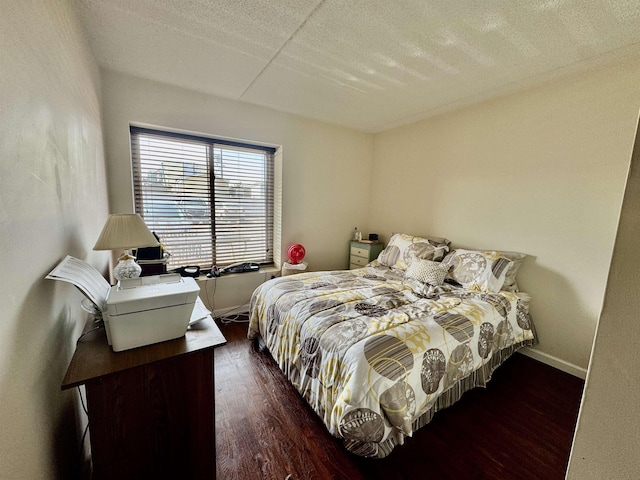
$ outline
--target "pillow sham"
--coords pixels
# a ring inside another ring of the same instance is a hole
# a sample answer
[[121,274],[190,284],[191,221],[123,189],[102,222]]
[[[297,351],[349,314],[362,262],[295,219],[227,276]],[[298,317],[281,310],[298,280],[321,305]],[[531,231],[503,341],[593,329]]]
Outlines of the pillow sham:
[[435,262],[430,260],[426,260],[415,257],[409,264],[405,273],[405,277],[414,279],[426,284],[436,286],[440,286],[443,284],[450,267],[439,262]]
[[429,260],[438,261],[442,260],[449,249],[450,241],[445,238],[436,237],[432,238],[427,238],[414,236],[401,233],[394,233],[385,248],[378,257],[379,263],[386,266],[400,269],[406,271],[408,265],[412,257]]
[[452,280],[465,288],[478,291],[489,292],[499,292],[502,288],[505,282],[505,278],[509,269],[514,262],[498,252],[492,251],[478,251],[472,250],[456,249],[447,254],[442,263],[450,268],[447,278]]
[[519,269],[523,263],[527,255],[522,253],[517,252],[503,251],[497,251],[497,253],[513,262],[507,271],[504,284],[502,290],[513,292],[517,292],[519,290],[518,288],[516,276]]

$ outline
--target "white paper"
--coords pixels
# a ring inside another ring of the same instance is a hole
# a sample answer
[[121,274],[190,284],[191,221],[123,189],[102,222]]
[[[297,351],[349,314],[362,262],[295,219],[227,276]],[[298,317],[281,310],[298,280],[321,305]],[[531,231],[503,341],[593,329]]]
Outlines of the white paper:
[[191,316],[190,320],[189,325],[192,325],[203,320],[208,317],[211,313],[205,306],[201,299],[197,297]]
[[103,312],[106,310],[106,299],[111,286],[107,281],[94,267],[87,263],[74,257],[68,255],[45,277],[48,279],[64,281],[72,284],[78,288],[81,292]]

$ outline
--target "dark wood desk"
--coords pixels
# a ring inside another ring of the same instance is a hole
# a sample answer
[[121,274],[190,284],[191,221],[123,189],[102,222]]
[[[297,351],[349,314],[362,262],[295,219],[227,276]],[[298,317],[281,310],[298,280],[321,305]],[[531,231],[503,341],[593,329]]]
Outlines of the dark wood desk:
[[181,478],[180,479],[214,479],[216,473],[215,450],[214,393],[214,348],[225,344],[226,340],[213,320],[209,318],[190,328],[182,338],[115,353],[107,343],[104,329],[89,333],[80,339],[62,384],[62,390],[85,384],[86,390],[94,479],[105,480]]

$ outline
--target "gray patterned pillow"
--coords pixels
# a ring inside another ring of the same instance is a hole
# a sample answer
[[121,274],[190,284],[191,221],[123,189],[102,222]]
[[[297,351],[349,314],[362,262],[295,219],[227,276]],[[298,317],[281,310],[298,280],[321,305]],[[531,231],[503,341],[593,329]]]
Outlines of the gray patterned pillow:
[[394,233],[388,243],[386,248],[381,252],[378,258],[379,263],[386,266],[406,270],[409,263],[414,256],[423,259],[438,261],[442,260],[449,250],[450,241],[448,239],[436,237],[430,238],[418,237],[400,233]]
[[449,270],[449,266],[438,262],[416,258],[414,258],[410,263],[405,273],[405,277],[411,278],[430,285],[437,286],[442,285]]
[[495,251],[476,251],[472,250],[456,249],[447,254],[441,263],[452,268],[447,276],[465,288],[477,291],[492,292],[499,292],[502,288],[505,282],[506,275],[513,263],[513,261]]

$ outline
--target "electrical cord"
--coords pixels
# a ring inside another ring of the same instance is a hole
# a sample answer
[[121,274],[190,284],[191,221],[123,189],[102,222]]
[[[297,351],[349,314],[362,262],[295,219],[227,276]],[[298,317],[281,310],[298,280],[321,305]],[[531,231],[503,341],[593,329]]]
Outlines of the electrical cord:
[[82,461],[84,450],[84,446],[86,438],[89,428],[89,424],[87,423],[84,430],[81,440],[79,450],[79,455]]
[[[84,461],[84,447],[89,429],[88,409],[87,407],[80,386],[76,386],[82,407],[82,408],[87,418],[87,423],[83,431],[78,449],[78,457],[81,465]],[[100,314],[96,314],[95,312],[91,312],[94,319],[94,327],[82,333],[76,340],[76,345],[78,345],[82,338],[91,333],[105,328],[104,321]]]
[[[249,303],[244,303],[246,304],[235,307],[221,315],[214,318],[224,324],[235,323],[248,323],[249,319],[246,314],[249,310]],[[214,312],[216,308],[216,290],[218,286],[218,277],[211,277],[206,280],[213,280],[213,291],[209,294],[209,289],[205,287],[204,291],[207,302],[207,305],[211,305],[211,312]],[[234,314],[233,312],[239,312]]]
[[82,390],[81,392],[80,386],[75,387],[77,388],[79,396],[80,396],[81,404],[86,415],[88,415],[88,410],[85,403],[82,394]]
[[[248,311],[249,303],[245,303],[245,304],[232,308],[223,315],[213,317],[221,321],[220,322],[224,324],[237,323],[248,323],[249,320],[246,314]],[[210,294],[209,288],[205,288],[205,296],[207,304],[211,306],[211,311],[215,312],[215,297],[217,286],[218,277],[210,277],[213,281],[213,292]]]
[[[245,304],[232,308],[223,315],[215,318],[220,319],[221,323],[225,324],[236,323],[249,323],[248,311],[249,303],[245,303]],[[234,311],[238,311],[238,313],[232,314]]]
[[101,317],[100,318],[96,318],[94,321],[95,327],[88,330],[80,335],[76,341],[76,344],[84,337],[89,334],[100,329],[105,328],[104,321]]
[[247,315],[237,314],[238,315],[230,316],[218,317],[223,324],[240,323],[249,323],[249,319]]
[[[82,395],[82,392],[79,385],[75,388],[77,388],[83,410],[87,416],[87,423],[84,429],[80,442],[78,455],[82,463],[84,451],[84,446],[87,434],[89,430],[88,411]],[[101,327],[96,327],[95,329],[89,330],[91,331],[95,330]]]
[[217,286],[217,277],[211,277],[209,278],[213,278],[213,290],[212,297],[214,298],[210,298],[209,291],[209,290],[206,286],[208,283],[208,278],[205,284],[205,296],[207,301],[207,305],[211,306],[212,313],[215,309],[215,294]]
[[87,331],[82,334],[78,337],[77,342],[79,342],[84,336],[88,335],[88,334],[101,329],[104,328],[104,324],[102,324]]

